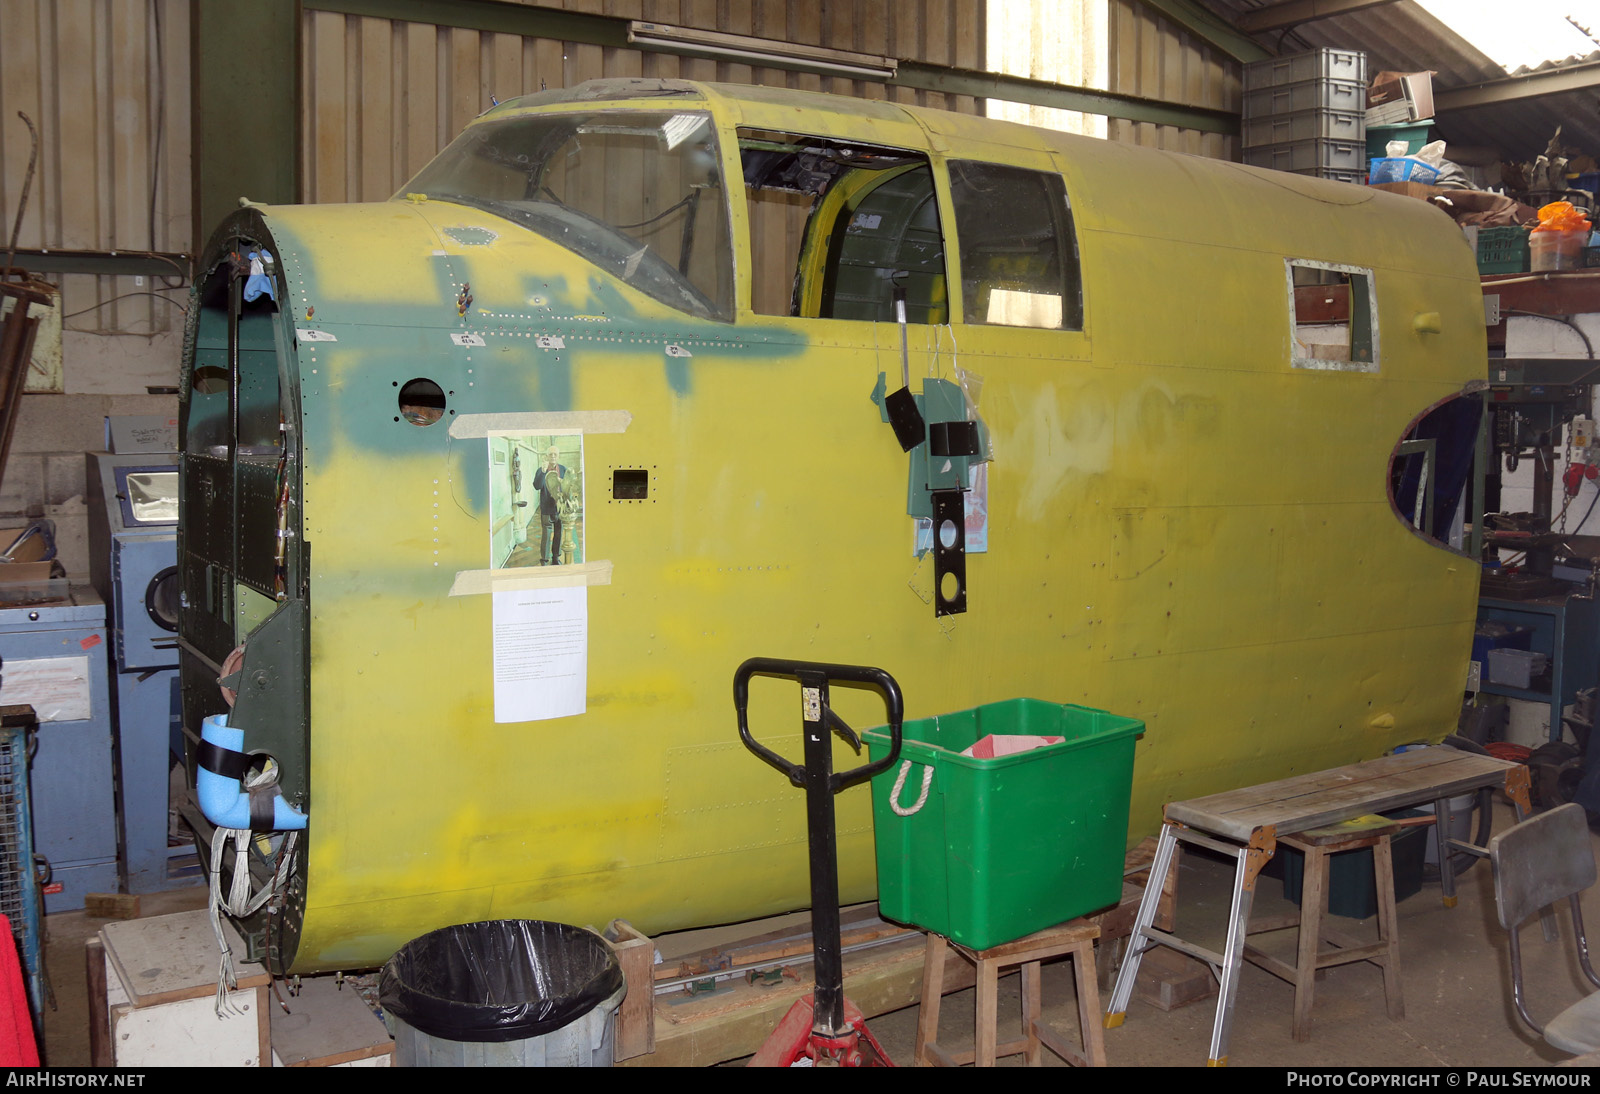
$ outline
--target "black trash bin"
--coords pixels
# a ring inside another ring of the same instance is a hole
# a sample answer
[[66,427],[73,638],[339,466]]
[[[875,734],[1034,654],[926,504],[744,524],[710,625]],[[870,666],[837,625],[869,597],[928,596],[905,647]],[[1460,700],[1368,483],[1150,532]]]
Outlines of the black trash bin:
[[385,964],[380,977],[380,1002],[396,1040],[397,1066],[612,1066],[615,1016],[627,988],[619,964],[610,947],[595,933],[569,924],[529,920],[496,920],[441,928],[407,943]]

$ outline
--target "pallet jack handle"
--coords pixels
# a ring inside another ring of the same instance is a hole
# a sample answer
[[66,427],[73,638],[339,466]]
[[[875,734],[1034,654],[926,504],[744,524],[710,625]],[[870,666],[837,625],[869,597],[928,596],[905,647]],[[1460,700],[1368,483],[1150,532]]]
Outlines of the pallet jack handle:
[[748,694],[750,677],[758,675],[797,680],[801,685],[803,718],[808,730],[807,743],[811,742],[811,727],[838,732],[859,749],[859,739],[852,729],[832,711],[829,701],[829,685],[863,685],[883,695],[892,739],[888,756],[847,772],[831,773],[831,754],[828,759],[827,788],[832,794],[871,778],[891,767],[900,757],[904,705],[899,685],[888,672],[877,668],[756,657],[746,660],[734,673],[734,697],[741,740],[751,752],[788,777],[795,787],[808,786],[809,749],[806,763],[791,763],[754,739],[748,728]]
[[[887,770],[900,758],[904,706],[899,686],[887,672],[877,668],[751,657],[737,668],[733,682],[740,738],[748,749],[806,791],[815,986],[814,995],[796,1004],[755,1060],[790,1065],[799,1054],[823,1062],[858,1062],[866,1058],[888,1063],[857,1010],[844,999],[840,923],[837,840],[833,798],[838,792]],[[830,732],[838,732],[859,749],[860,739],[830,708],[830,685],[866,687],[882,694],[889,717],[892,744],[887,757],[846,772],[833,773]],[[749,679],[756,675],[793,679],[801,685],[804,763],[789,762],[751,737],[748,724]],[[872,1051],[863,1054],[859,1046],[864,1037]]]

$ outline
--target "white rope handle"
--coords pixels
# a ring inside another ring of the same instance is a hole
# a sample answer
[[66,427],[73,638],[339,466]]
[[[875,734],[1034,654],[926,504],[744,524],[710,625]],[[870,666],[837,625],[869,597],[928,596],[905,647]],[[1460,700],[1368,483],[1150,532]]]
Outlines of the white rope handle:
[[912,761],[907,759],[902,764],[892,791],[890,805],[896,815],[907,817],[915,814],[924,806],[929,794],[933,773],[933,766],[925,766],[922,783],[921,793],[915,804],[909,807],[903,807],[899,804],[901,795]]

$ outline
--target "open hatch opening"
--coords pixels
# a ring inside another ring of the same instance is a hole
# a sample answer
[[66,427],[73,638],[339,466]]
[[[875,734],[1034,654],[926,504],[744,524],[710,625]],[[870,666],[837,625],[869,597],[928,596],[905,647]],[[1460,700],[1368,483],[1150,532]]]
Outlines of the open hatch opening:
[[1392,452],[1387,486],[1395,513],[1404,523],[1440,546],[1463,550],[1463,527],[1472,519],[1468,491],[1483,408],[1483,396],[1477,393],[1452,397],[1437,405],[1416,420]]

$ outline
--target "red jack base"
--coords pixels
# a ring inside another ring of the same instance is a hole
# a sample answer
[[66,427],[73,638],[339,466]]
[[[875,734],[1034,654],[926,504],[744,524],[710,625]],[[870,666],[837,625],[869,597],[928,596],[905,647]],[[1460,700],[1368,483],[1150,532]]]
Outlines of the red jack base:
[[836,1066],[849,1067],[894,1066],[866,1026],[864,1016],[847,998],[843,1002],[846,1031],[831,1038],[814,1030],[814,995],[808,993],[794,1004],[748,1064],[752,1067]]

